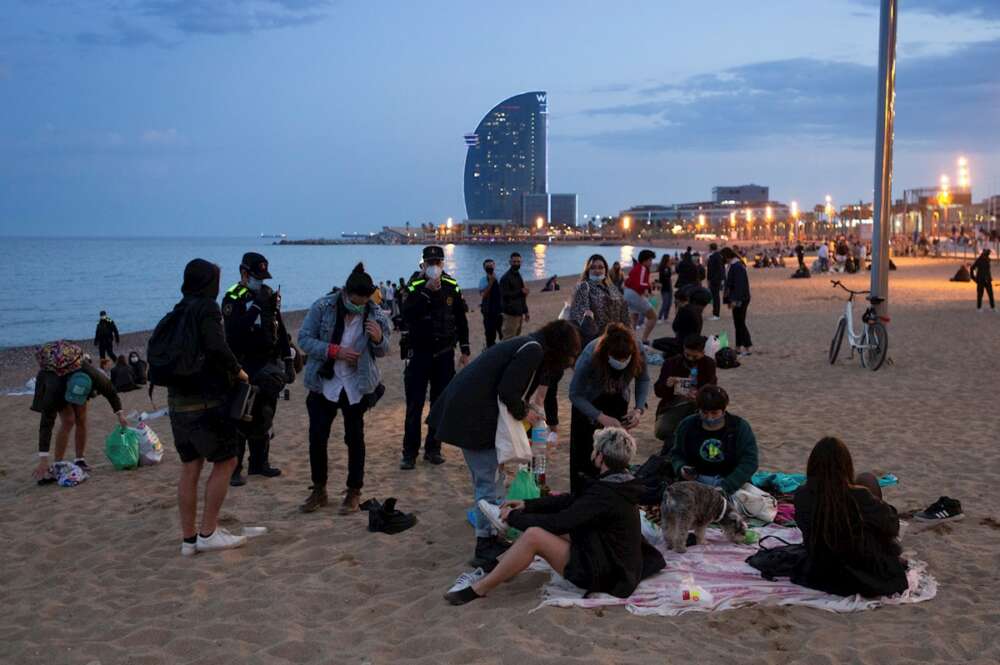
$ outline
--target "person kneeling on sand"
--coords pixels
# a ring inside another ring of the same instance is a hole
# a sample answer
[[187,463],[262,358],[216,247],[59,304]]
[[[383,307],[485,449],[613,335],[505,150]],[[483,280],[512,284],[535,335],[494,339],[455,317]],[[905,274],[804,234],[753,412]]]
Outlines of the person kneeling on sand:
[[[199,552],[237,548],[245,544],[246,536],[237,536],[218,526],[218,517],[229,487],[230,477],[237,464],[236,454],[238,442],[235,421],[227,416],[226,395],[238,381],[246,383],[250,380],[226,342],[221,309],[216,301],[219,292],[220,268],[204,259],[194,259],[185,266],[182,289],[183,298],[175,307],[177,325],[182,324],[191,316],[198,338],[186,340],[204,356],[202,368],[197,374],[173,378],[168,387],[168,407],[174,443],[182,463],[178,489],[178,502],[183,540],[181,550],[182,556],[191,556]],[[198,483],[206,459],[214,465],[206,483],[201,528],[196,530]]]
[[643,539],[637,502],[644,491],[643,485],[627,471],[636,450],[635,439],[624,429],[610,427],[596,433],[593,442],[592,463],[601,471],[597,479],[589,481],[580,495],[567,494],[524,501],[509,501],[499,508],[485,501],[480,501],[480,507],[497,529],[504,531],[510,526],[524,532],[488,575],[479,570],[463,575],[444,597],[452,604],[459,605],[485,596],[496,587],[528,568],[536,555],[545,559],[556,572],[575,585],[589,592],[603,592],[625,599],[634,592],[640,581],[664,568],[665,563],[661,554]]
[[889,596],[908,589],[906,562],[901,557],[902,550],[898,542],[899,521],[896,509],[883,500],[877,477],[870,472],[855,476],[851,453],[843,442],[833,437],[824,437],[814,447],[807,462],[807,483],[796,492],[794,499],[796,521],[802,532],[807,554],[790,579],[797,584],[842,596],[858,594],[867,597]]

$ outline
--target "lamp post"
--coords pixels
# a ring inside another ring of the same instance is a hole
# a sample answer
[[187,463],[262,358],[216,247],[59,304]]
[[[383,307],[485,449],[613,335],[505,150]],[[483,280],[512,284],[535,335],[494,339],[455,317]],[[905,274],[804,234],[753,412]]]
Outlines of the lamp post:
[[753,220],[752,211],[750,208],[746,208],[744,212],[745,213],[746,229],[746,236],[748,240],[752,239],[752,218]]
[[950,184],[950,180],[946,174],[941,174],[940,179],[940,185],[937,199],[939,205],[942,209],[944,231],[948,233],[948,207],[951,201]]
[[623,235],[628,236],[630,232],[632,219],[627,215],[622,218],[622,225]]
[[797,201],[792,200],[790,204],[790,210],[791,218],[793,226],[795,233],[795,238],[801,241],[798,223],[799,210]]
[[832,227],[833,223],[833,217],[834,209],[832,203],[832,195],[825,195],[825,205],[824,209],[826,214],[828,227]]

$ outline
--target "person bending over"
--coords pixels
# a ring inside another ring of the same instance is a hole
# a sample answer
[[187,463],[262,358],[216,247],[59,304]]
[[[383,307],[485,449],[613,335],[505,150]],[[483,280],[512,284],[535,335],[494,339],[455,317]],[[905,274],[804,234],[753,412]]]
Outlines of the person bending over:
[[591,460],[600,473],[578,496],[568,494],[523,501],[507,501],[501,508],[487,506],[490,519],[499,528],[513,527],[524,532],[487,576],[477,570],[467,578],[472,584],[447,592],[444,597],[452,604],[459,605],[485,596],[500,584],[528,568],[536,555],[545,559],[556,572],[575,585],[590,592],[603,592],[625,599],[634,592],[640,581],[666,567],[662,555],[642,538],[638,502],[644,488],[627,470],[636,450],[636,443],[630,434],[621,428],[605,428],[594,436]]
[[758,468],[758,451],[755,436],[747,421],[726,411],[730,400],[726,391],[717,385],[706,385],[699,390],[695,402],[698,412],[682,420],[676,430],[673,447],[670,452],[671,462],[677,477],[682,480],[697,481],[710,486],[721,487],[728,496],[750,480]]
[[797,584],[842,596],[859,594],[865,597],[889,596],[908,589],[906,573],[907,565],[901,557],[901,548],[898,542],[899,521],[896,509],[884,501],[875,475],[868,472],[855,477],[852,457],[846,445],[835,437],[824,437],[814,447],[807,462],[807,482],[795,494],[796,521],[802,532],[807,555],[790,579]]

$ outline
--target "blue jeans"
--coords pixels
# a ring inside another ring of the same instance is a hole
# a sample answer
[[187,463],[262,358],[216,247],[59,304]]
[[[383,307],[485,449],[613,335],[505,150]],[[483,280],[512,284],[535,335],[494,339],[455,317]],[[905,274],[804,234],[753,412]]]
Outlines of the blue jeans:
[[[463,454],[472,478],[474,494],[474,504],[483,499],[495,504],[499,503],[498,499],[496,481],[498,468],[497,453],[495,447],[481,450],[462,449]],[[478,505],[474,505],[475,521],[475,531],[477,537],[492,537],[495,532],[491,524],[479,509]]]
[[722,483],[722,478],[718,476],[713,476],[701,475],[699,474],[696,479],[699,483],[713,487],[721,487]]
[[667,320],[669,317],[670,310],[673,303],[673,292],[669,289],[661,292],[661,303],[660,310],[658,314],[658,320]]

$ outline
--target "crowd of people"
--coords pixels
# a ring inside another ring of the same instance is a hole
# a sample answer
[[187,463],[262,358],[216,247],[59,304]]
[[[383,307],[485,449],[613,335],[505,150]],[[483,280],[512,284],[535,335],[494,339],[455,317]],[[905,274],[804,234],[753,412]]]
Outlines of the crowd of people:
[[[365,417],[385,392],[379,365],[397,342],[403,359],[406,411],[399,469],[413,470],[421,453],[431,467],[443,464],[442,442],[460,449],[470,475],[476,539],[471,562],[476,569],[460,578],[445,597],[457,605],[482,597],[541,556],[570,581],[587,590],[629,596],[641,580],[664,567],[662,555],[643,540],[639,523],[640,484],[631,473],[638,447],[633,434],[656,396],[655,435],[674,482],[696,482],[732,496],[757,472],[759,453],[751,423],[729,411],[729,400],[702,334],[703,313],[710,303],[716,320],[724,303],[732,310],[737,351],[748,356],[753,348],[746,317],[751,298],[748,271],[740,252],[712,244],[705,264],[690,248],[675,261],[665,255],[654,270],[655,252],[643,249],[626,272],[597,253],[588,259],[563,316],[524,335],[530,291],[520,274],[521,257],[515,252],[498,278],[495,260],[484,261],[478,296],[485,334],[485,351],[472,358],[465,293],[443,267],[444,251],[435,245],[424,248],[419,270],[398,285],[375,282],[359,262],[341,285],[312,303],[294,341],[281,317],[281,295],[265,283],[272,278],[266,257],[252,251],[242,257],[239,282],[221,294],[219,266],[196,258],[184,267],[180,300],[152,333],[147,359],[117,357],[134,385],[141,380],[166,388],[173,440],[182,464],[178,486],[182,555],[243,546],[246,538],[218,526],[219,514],[230,487],[244,485],[243,456],[248,448],[247,474],[267,479],[282,473],[270,463],[270,446],[279,394],[302,371],[307,397],[310,484],[300,511],[310,514],[328,505],[328,442],[337,413],[343,418],[348,470],[339,513],[358,512],[365,475]],[[905,564],[899,560],[897,515],[866,476],[855,477],[847,447],[835,439],[822,439],[809,456],[807,488],[797,497],[809,556],[799,575],[802,583],[837,593],[883,593],[905,586]],[[33,409],[41,413],[37,478],[47,475],[54,419],[61,419],[54,457],[64,459],[70,431],[76,428],[76,463],[85,465],[86,401],[95,393],[106,397],[122,426],[127,425],[115,384],[86,361],[79,346],[63,343],[42,354]],[[509,418],[559,431],[558,387],[570,369],[569,488],[564,494],[503,503],[495,436],[500,421]],[[664,345],[648,340],[658,320],[667,320],[673,310],[673,334]],[[102,354],[118,334],[103,311],[98,333]],[[79,373],[88,379],[82,404],[70,403],[68,387]],[[198,522],[198,484],[207,461],[211,466]],[[655,376],[647,355],[662,347],[666,357]],[[524,532],[513,546],[506,538],[507,525]]]

